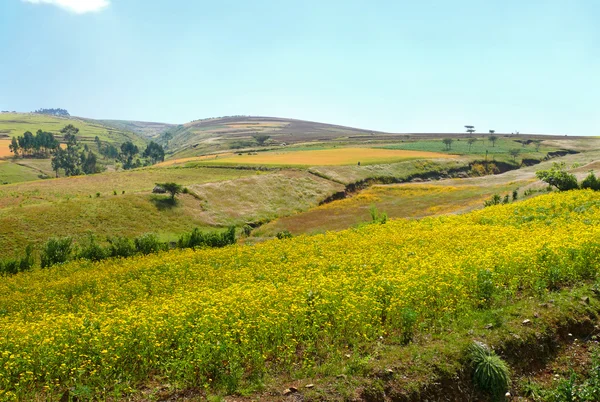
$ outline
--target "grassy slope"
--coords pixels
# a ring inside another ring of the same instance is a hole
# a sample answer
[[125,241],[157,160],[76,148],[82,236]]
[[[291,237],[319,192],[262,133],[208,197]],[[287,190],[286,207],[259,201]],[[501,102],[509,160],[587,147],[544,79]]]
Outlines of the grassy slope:
[[10,137],[21,135],[26,131],[34,133],[39,129],[51,132],[57,135],[62,128],[70,123],[81,130],[78,135],[81,142],[90,144],[93,143],[95,136],[99,137],[101,141],[117,144],[130,140],[140,146],[146,143],[142,138],[129,131],[108,127],[96,121],[74,117],[67,118],[45,115],[29,113],[0,113],[0,135],[4,135]]
[[[71,236],[76,240],[85,238],[90,230],[102,237],[118,235],[135,236],[148,232],[158,233],[164,240],[174,240],[183,232],[198,226],[223,226],[231,224],[242,225],[247,222],[264,221],[308,209],[342,188],[338,184],[316,177],[305,172],[285,172],[265,174],[257,171],[208,168],[148,168],[131,171],[46,180],[4,186],[0,187],[0,257],[6,257],[21,251],[29,241],[38,244],[53,236]],[[167,196],[150,194],[156,182],[173,181],[192,188],[200,199],[190,195],[181,195],[177,204],[174,208],[163,201]]]
[[173,129],[174,136],[169,145],[169,150],[175,158],[195,156],[210,152],[220,151],[224,149],[228,149],[232,142],[239,141],[245,141],[254,142],[252,135],[262,134],[271,136],[271,141],[278,144],[284,143],[289,144],[301,143],[311,141],[328,141],[356,136],[368,139],[372,132],[368,130],[364,130],[341,126],[306,121],[289,119],[266,117],[231,117],[200,120],[187,123]]
[[[6,140],[12,137],[19,136],[28,131],[34,133],[40,130],[51,132],[58,137],[63,138],[59,131],[65,126],[71,124],[79,128],[78,141],[82,144],[87,145],[97,153],[97,146],[94,140],[96,136],[105,143],[111,143],[118,147],[124,142],[130,140],[142,148],[146,142],[143,138],[126,129],[106,126],[97,121],[75,117],[66,118],[53,116],[29,113],[0,113],[0,139],[4,139],[0,143],[4,148],[0,154],[5,156],[7,163],[0,167],[0,184],[7,183],[15,183],[36,180],[40,174],[50,176],[54,175],[48,159],[22,159],[14,160],[8,157],[13,155],[7,150],[9,144]],[[22,166],[12,165],[14,161]],[[103,164],[102,157],[98,163]]]

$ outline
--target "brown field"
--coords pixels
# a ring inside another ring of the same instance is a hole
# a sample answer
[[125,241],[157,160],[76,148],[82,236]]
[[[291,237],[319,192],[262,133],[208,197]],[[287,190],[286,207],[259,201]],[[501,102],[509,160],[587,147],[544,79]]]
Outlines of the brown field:
[[0,142],[0,158],[3,157],[12,156],[12,154],[9,149],[9,146],[11,142],[12,141],[8,140],[1,139]]
[[211,159],[203,162],[207,164],[232,165],[272,165],[295,166],[315,166],[338,165],[357,165],[359,162],[365,165],[378,163],[382,164],[414,159],[455,158],[455,156],[451,155],[433,152],[412,151],[369,148],[340,148],[336,149],[315,150],[305,151],[275,152],[268,152],[251,155],[239,155],[228,157]]
[[222,154],[214,154],[195,157],[180,158],[167,160],[163,162],[156,164],[155,167],[159,167],[170,166],[178,164],[183,164],[187,162],[191,162],[208,160],[213,159],[218,159],[218,157],[229,157],[235,155],[231,152],[227,152]]

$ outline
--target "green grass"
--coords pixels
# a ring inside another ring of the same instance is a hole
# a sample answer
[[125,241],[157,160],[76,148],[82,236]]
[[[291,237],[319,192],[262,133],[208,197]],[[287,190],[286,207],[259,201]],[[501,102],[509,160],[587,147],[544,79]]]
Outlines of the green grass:
[[71,124],[80,129],[78,139],[83,143],[92,143],[97,135],[101,141],[120,144],[129,140],[140,146],[145,145],[145,140],[139,136],[131,132],[115,128],[108,127],[98,122],[91,120],[85,120],[74,117],[67,118],[38,114],[27,113],[0,113],[0,135],[4,135],[10,137],[22,135],[26,130],[35,133],[38,129],[54,133],[56,136],[64,126]]
[[486,137],[478,137],[476,141],[470,148],[466,138],[454,139],[450,151],[442,141],[443,137],[441,135],[440,138],[435,140],[409,141],[397,144],[388,145],[383,148],[391,149],[417,150],[435,152],[440,152],[463,155],[485,155],[487,150],[489,155],[507,155],[511,149],[518,149],[522,152],[517,158],[522,158],[523,156],[535,158],[541,158],[548,152],[558,148],[545,146],[543,143],[537,152],[533,143],[526,146],[524,146],[514,140],[521,140],[526,141],[528,137],[510,138],[500,137],[493,146]]
[[39,179],[38,176],[40,173],[33,169],[13,163],[0,161],[0,185],[13,183],[30,181]]

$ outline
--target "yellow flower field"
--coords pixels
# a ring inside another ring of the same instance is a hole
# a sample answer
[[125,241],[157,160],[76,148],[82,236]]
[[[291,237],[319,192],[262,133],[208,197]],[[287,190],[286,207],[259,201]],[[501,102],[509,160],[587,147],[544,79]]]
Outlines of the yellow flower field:
[[587,190],[549,195],[509,205],[494,207],[460,216],[429,218],[417,221],[400,220],[324,235],[270,241],[254,246],[232,246],[224,249],[188,250],[122,260],[108,260],[97,263],[76,262],[6,278],[0,284],[0,400],[27,399],[33,395],[49,397],[71,389],[96,395],[127,392],[154,375],[181,386],[218,386],[234,393],[241,382],[258,378],[267,372],[286,372],[299,365],[314,365],[383,336],[391,338],[410,330],[403,318],[409,310],[423,323],[467,314],[480,306],[490,294],[481,283],[482,274],[493,282],[495,296],[509,299],[594,277],[600,257],[600,195]]

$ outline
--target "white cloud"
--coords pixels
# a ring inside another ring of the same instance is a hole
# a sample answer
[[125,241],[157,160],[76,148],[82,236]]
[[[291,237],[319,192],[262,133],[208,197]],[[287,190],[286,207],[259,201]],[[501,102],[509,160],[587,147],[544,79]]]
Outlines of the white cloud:
[[101,10],[106,7],[110,4],[110,0],[21,0],[29,3],[38,4],[49,4],[54,5],[75,13],[80,14],[91,12],[96,12]]

